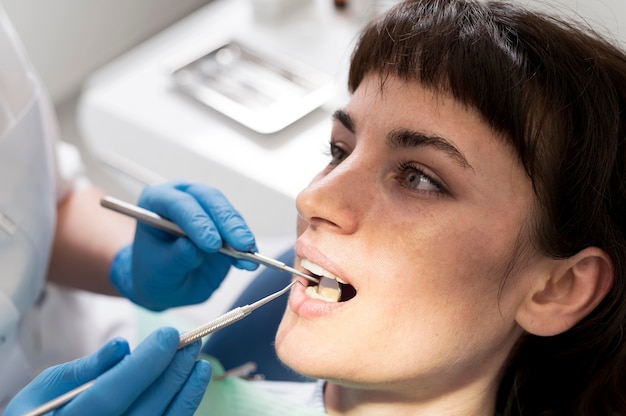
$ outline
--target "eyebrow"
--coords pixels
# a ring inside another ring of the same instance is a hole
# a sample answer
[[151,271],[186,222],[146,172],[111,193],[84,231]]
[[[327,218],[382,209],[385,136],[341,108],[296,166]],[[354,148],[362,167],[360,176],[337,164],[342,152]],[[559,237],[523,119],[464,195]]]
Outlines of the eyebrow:
[[[387,137],[387,145],[391,148],[395,149],[399,148],[432,147],[444,153],[462,167],[467,169],[474,170],[465,157],[450,141],[436,135],[432,135],[421,132],[414,131],[406,129],[399,129],[389,133]],[[336,110],[333,115],[333,119],[338,121],[353,134],[355,131],[354,122],[351,116],[343,110]]]
[[349,114],[342,110],[336,110],[333,114],[332,116],[333,120],[337,120],[338,121],[347,129],[352,133],[354,133],[355,132],[354,127],[354,123],[352,118]]
[[398,148],[431,147],[443,152],[449,157],[462,167],[474,171],[473,167],[469,163],[463,154],[448,140],[442,137],[436,135],[432,135],[421,132],[404,129],[400,129],[390,132],[387,136],[387,143],[390,148]]

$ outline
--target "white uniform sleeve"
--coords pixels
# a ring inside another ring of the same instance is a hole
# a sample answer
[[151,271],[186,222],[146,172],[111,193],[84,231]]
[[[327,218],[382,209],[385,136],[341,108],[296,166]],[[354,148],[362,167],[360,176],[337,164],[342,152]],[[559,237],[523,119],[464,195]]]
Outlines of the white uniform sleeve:
[[23,110],[35,96],[40,101],[42,112],[42,122],[45,135],[51,146],[52,156],[55,167],[55,190],[57,202],[61,201],[74,187],[80,186],[86,182],[85,169],[78,152],[74,147],[59,140],[59,130],[52,103],[47,93],[30,62],[25,55],[23,47],[17,34],[10,23],[0,4],[0,55],[3,59],[0,63],[0,137],[7,131],[12,128],[21,115]]
[[62,201],[72,189],[77,189],[83,187],[88,186],[90,183],[86,175],[86,170],[78,150],[74,145],[61,140],[57,140],[55,148],[56,154],[56,190],[57,202]]
[[74,145],[60,140],[59,130],[55,113],[51,101],[42,86],[38,84],[42,109],[42,116],[45,130],[49,139],[55,144],[52,147],[55,170],[55,189],[57,202],[62,201],[69,193],[73,189],[89,184],[86,174],[86,170],[78,150]]

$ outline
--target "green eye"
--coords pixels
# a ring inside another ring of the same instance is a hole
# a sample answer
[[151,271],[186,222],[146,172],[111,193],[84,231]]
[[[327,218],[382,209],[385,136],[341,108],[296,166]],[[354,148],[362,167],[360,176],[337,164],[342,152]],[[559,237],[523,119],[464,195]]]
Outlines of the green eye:
[[398,180],[403,186],[409,189],[430,192],[442,192],[442,187],[438,182],[425,173],[418,167],[410,163],[404,163],[399,166],[398,172],[399,170]]

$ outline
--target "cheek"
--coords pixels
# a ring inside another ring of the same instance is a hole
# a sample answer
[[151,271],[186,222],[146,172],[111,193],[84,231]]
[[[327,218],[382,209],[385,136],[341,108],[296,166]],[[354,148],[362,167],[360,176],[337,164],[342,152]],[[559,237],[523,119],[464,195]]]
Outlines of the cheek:
[[403,264],[399,269],[412,271],[413,279],[399,279],[399,291],[419,288],[420,293],[427,292],[432,296],[440,295],[444,300],[461,299],[461,303],[485,300],[495,304],[500,287],[510,265],[514,241],[502,239],[502,233],[490,233],[487,226],[463,227],[442,226],[431,229],[422,227],[420,231],[401,239],[403,244],[390,243],[394,252],[403,254],[395,258],[396,264]]
[[298,215],[297,218],[297,234],[298,238],[301,234],[303,234],[306,229],[308,224],[301,215]]

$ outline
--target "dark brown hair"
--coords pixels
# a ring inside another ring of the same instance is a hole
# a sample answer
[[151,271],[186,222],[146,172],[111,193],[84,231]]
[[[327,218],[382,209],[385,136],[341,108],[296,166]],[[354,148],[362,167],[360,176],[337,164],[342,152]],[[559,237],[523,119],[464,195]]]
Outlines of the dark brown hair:
[[581,24],[504,2],[481,2],[469,0],[413,0],[402,3],[370,24],[363,32],[353,55],[349,75],[349,88],[353,92],[367,74],[399,77],[451,95],[479,112],[487,123],[515,149],[534,187],[537,203],[536,212],[532,213],[532,242],[539,251],[554,258],[567,258],[587,247],[598,247],[608,253],[614,263],[615,281],[609,293],[593,313],[567,332],[553,337],[524,336],[513,353],[500,385],[497,408],[501,415],[626,415],[626,355],[623,337],[626,314],[626,182],[626,53]]

